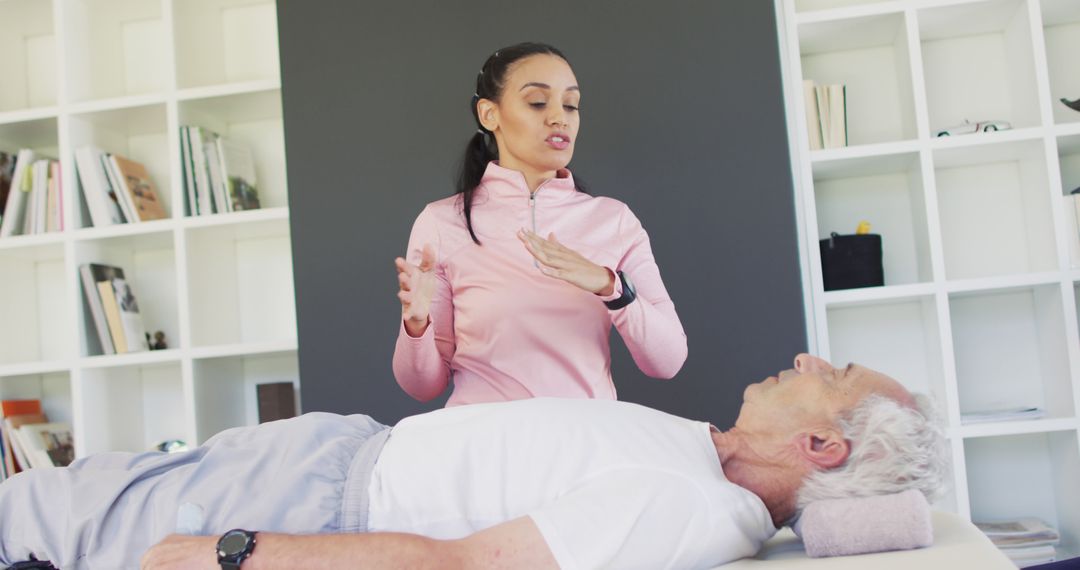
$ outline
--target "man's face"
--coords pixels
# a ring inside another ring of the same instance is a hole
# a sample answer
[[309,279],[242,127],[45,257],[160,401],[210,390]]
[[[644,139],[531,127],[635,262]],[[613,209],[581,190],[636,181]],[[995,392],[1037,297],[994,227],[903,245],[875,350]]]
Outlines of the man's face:
[[854,364],[841,368],[836,368],[820,358],[802,353],[795,358],[793,369],[785,370],[758,383],[748,386],[744,392],[744,401],[735,427],[747,433],[769,434],[785,438],[822,427],[835,425],[842,415],[853,408],[866,396],[877,394],[894,399],[904,405],[913,406],[914,402],[910,393],[898,382],[879,372]]

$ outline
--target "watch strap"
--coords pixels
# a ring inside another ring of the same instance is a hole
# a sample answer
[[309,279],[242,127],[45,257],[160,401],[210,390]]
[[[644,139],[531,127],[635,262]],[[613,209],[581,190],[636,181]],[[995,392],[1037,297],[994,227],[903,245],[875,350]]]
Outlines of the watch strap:
[[610,310],[617,310],[623,308],[633,302],[636,298],[636,292],[631,282],[621,270],[615,273],[621,282],[622,294],[619,298],[609,301],[604,302],[605,306]]

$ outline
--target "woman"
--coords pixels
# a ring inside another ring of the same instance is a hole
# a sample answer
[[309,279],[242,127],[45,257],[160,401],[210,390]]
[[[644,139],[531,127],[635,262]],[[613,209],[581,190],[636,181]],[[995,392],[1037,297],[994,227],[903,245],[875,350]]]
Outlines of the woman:
[[646,232],[626,205],[611,198],[593,197],[581,191],[568,170],[578,132],[580,89],[565,56],[549,45],[524,43],[497,51],[483,64],[471,106],[479,128],[467,146],[456,195],[430,204],[418,215],[409,240],[408,259],[396,258],[403,318],[393,360],[394,375],[404,391],[423,402],[441,395],[452,377],[454,389],[447,406],[545,396],[616,399],[610,371],[609,334],[613,323],[643,373],[665,379],[675,376],[687,356],[686,337],[655,263]]

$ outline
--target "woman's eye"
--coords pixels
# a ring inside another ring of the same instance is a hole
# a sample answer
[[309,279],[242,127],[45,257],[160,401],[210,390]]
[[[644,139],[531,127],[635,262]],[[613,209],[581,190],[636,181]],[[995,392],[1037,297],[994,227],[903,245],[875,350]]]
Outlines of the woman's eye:
[[571,112],[575,112],[579,110],[580,109],[576,106],[570,105],[564,105],[564,109]]
[[529,105],[534,108],[541,108],[545,107],[546,103],[547,102],[530,102]]

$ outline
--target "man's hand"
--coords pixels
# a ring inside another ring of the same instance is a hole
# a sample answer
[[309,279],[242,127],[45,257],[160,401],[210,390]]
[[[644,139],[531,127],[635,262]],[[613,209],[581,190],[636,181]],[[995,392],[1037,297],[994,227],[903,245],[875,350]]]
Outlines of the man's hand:
[[395,264],[398,272],[399,290],[398,297],[402,306],[402,316],[407,332],[414,337],[419,337],[425,332],[429,322],[430,307],[435,287],[434,269],[435,265],[435,253],[430,245],[424,245],[422,252],[422,258],[419,265],[411,264],[401,257],[395,258]]
[[141,569],[149,570],[219,570],[217,561],[216,548],[218,537],[212,536],[193,536],[173,534],[167,537],[146,552],[141,561]]
[[527,249],[540,264],[540,269],[544,274],[567,282],[596,295],[605,296],[614,293],[614,275],[607,269],[590,261],[575,251],[566,247],[557,240],[553,232],[546,240],[533,232],[522,229],[517,234]]

